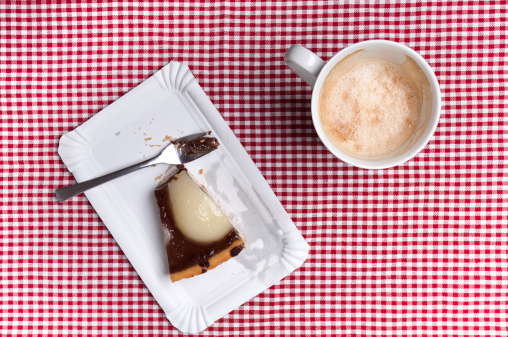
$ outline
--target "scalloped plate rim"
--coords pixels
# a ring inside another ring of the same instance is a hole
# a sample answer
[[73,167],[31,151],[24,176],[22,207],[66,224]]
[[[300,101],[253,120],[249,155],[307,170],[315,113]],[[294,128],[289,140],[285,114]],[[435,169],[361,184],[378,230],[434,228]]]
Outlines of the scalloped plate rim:
[[[127,257],[156,299],[163,308],[167,317],[171,322],[175,321],[174,327],[183,332],[192,333],[197,333],[205,329],[218,319],[279,281],[303,264],[309,252],[309,247],[267,183],[237,138],[196,81],[187,65],[175,61],[171,61],[152,76],[108,106],[104,110],[113,111],[115,103],[129,95],[134,95],[145,87],[156,84],[163,88],[166,84],[166,91],[172,90],[177,91],[191,101],[214,132],[220,136],[222,143],[228,154],[241,171],[243,176],[252,186],[259,198],[267,198],[271,202],[263,204],[276,216],[280,218],[280,236],[284,252],[289,249],[299,252],[299,254],[290,254],[291,260],[282,261],[287,254],[282,254],[279,263],[283,271],[278,280],[268,284],[257,280],[247,279],[241,284],[250,283],[248,289],[236,294],[236,300],[229,300],[229,307],[213,312],[207,311],[211,307],[219,305],[224,296],[210,303],[205,307],[198,304],[182,301],[170,308],[161,304],[156,293],[149,286],[145,279],[144,273],[138,263],[134,263],[128,255]],[[72,161],[72,157],[76,155],[72,150],[73,143],[78,143],[76,148],[85,151],[89,150],[86,146],[73,140],[73,132],[89,144],[93,143],[80,135],[80,130],[102,118],[109,118],[101,111],[72,131],[63,135],[60,139],[58,153],[66,165],[72,164],[71,171],[78,181],[89,179],[85,170],[79,165]],[[201,312],[201,324],[197,322],[193,325],[191,321],[184,319],[179,319],[175,313],[179,307],[188,307],[189,305],[200,310],[194,310],[197,316]],[[175,77],[181,75],[179,83],[172,84],[171,79],[164,79],[165,74],[170,77],[174,67],[178,68]],[[85,192],[93,206],[96,192]],[[115,240],[120,244],[119,239],[114,235]],[[291,240],[285,240],[286,236],[290,236]],[[159,80],[164,80],[164,86]],[[235,293],[241,291],[236,288]],[[183,93],[179,90],[184,89]]]

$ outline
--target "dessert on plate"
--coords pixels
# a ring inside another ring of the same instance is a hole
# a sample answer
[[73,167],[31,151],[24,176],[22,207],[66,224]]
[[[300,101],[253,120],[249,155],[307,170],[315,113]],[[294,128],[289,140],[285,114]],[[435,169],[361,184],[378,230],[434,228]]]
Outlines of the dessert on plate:
[[159,208],[171,279],[174,282],[201,274],[216,267],[222,263],[239,254],[244,247],[245,239],[241,233],[235,228],[231,221],[200,185],[190,176],[186,169],[181,169],[154,191]]

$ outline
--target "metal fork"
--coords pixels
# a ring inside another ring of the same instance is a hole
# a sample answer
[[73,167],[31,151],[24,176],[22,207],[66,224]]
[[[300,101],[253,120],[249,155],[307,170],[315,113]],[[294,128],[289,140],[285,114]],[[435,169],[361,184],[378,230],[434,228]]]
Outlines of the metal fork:
[[184,164],[199,158],[216,149],[214,148],[207,152],[193,153],[189,152],[189,148],[185,146],[178,146],[179,141],[192,141],[208,134],[204,132],[183,137],[171,143],[166,147],[165,147],[160,154],[152,158],[117,171],[107,174],[103,176],[79,183],[55,190],[57,201],[62,202],[72,197],[82,193],[92,188],[109,181],[146,167],[161,163],[173,165]]

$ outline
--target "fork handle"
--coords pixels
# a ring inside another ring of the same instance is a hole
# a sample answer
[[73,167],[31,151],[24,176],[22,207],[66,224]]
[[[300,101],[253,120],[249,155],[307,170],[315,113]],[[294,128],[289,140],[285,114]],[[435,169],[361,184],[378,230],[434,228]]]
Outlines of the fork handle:
[[55,190],[56,197],[59,202],[63,202],[72,197],[82,193],[88,190],[104,183],[140,169],[146,167],[156,164],[153,158],[147,160],[133,165],[108,174],[86,181],[65,187]]

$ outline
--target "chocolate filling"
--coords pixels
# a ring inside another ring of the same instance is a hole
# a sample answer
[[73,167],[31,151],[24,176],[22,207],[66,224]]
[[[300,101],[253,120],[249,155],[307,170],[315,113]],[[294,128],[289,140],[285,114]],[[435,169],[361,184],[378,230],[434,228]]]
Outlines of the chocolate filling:
[[243,243],[242,245],[237,246],[232,249],[231,248],[230,255],[233,257],[237,256],[243,249],[244,247]]
[[[210,267],[209,259],[216,254],[230,247],[233,242],[241,239],[240,235],[234,228],[226,235],[224,239],[208,243],[198,243],[188,238],[180,232],[176,226],[169,204],[169,189],[168,185],[171,180],[176,178],[173,175],[165,184],[156,189],[154,193],[159,207],[162,225],[166,227],[170,234],[170,240],[166,245],[166,249],[168,258],[170,273],[175,273],[196,265],[206,268]],[[236,247],[231,250],[231,256],[236,256],[244,248],[241,244],[240,248]]]
[[191,141],[176,140],[174,143],[176,145],[177,149],[181,149],[185,148],[188,150],[188,154],[195,154],[207,152],[211,152],[209,151],[215,149],[220,145],[217,139],[213,137],[200,137],[196,139]]

